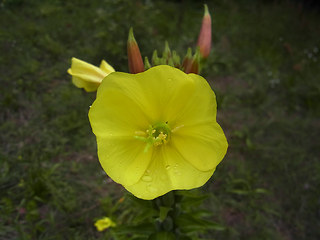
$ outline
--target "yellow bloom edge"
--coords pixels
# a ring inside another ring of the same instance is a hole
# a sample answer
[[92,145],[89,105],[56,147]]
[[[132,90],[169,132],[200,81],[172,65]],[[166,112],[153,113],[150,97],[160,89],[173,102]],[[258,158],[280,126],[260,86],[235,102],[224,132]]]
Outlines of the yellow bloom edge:
[[117,72],[107,76],[102,82],[98,90],[96,99],[89,111],[89,118],[93,131],[97,138],[99,160],[106,173],[116,182],[121,184],[130,192],[138,198],[149,200],[165,194],[172,190],[178,190],[198,188],[207,182],[226,153],[228,144],[222,129],[216,121],[216,101],[214,93],[205,79],[195,74],[186,74],[180,70],[166,65],[161,65],[152,68],[142,73],[132,74]]

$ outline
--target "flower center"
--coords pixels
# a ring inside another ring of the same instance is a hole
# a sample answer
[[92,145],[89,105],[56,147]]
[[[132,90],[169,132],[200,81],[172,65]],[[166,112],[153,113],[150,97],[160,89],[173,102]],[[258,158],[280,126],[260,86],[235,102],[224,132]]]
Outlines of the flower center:
[[160,146],[158,145],[166,144],[170,137],[171,130],[167,123],[168,122],[161,122],[149,126],[149,128],[144,132],[141,131],[137,132],[135,138],[142,141],[146,143],[146,147],[145,147],[144,151],[147,152],[151,146]]

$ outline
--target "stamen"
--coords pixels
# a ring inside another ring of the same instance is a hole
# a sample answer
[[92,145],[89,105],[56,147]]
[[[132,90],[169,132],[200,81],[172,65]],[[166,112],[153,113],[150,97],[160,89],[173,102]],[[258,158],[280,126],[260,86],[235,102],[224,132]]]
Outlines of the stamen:
[[178,126],[171,130],[171,132],[175,132],[185,126],[183,125],[179,125],[181,126]]
[[[135,135],[141,136],[145,136],[147,134],[145,132],[141,131],[135,131]],[[148,131],[148,130],[147,129],[147,131]]]
[[168,122],[164,123],[159,123],[152,125],[150,125],[148,129],[145,132],[141,131],[136,131],[135,134],[134,138],[141,141],[145,142],[146,144],[144,151],[145,152],[146,152],[151,148],[149,147],[156,146],[154,147],[167,143],[171,131],[167,123]]

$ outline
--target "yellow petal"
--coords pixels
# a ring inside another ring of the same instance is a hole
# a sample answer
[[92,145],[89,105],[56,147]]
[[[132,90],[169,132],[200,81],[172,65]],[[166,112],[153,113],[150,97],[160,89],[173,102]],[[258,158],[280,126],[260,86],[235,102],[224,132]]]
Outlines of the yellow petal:
[[139,106],[125,95],[119,89],[107,87],[112,83],[112,77],[109,83],[108,79],[98,90],[97,98],[90,109],[89,113],[89,117],[93,131],[97,137],[99,159],[102,166],[108,175],[115,181],[122,184],[133,184],[138,181],[147,167],[151,158],[151,152],[144,153],[145,143],[137,140],[134,137],[144,131],[145,127],[149,125],[148,121],[144,113]]
[[87,92],[91,92],[96,91],[100,84],[95,82],[87,81],[83,80],[83,78],[75,77],[77,76],[72,76],[72,81],[75,86],[79,88],[84,88]]
[[110,227],[113,227],[117,225],[109,218],[107,217],[104,218],[100,219],[96,221],[94,225],[95,225],[98,231],[102,231]]
[[112,72],[115,72],[114,68],[110,65],[104,60],[102,60],[100,65],[100,69],[106,73],[109,74]]
[[194,74],[187,75],[194,80],[195,88],[193,92],[186,103],[185,108],[177,112],[175,122],[177,124],[172,127],[173,132],[172,135],[172,142],[184,158],[192,164],[193,166],[202,171],[207,171],[215,168],[223,158],[226,153],[227,147],[228,146],[226,138],[221,128],[216,121],[216,108],[217,108],[215,95],[211,88],[205,79],[198,75]]
[[210,121],[216,121],[216,113],[217,109],[216,98],[214,93],[209,85],[206,80],[202,77],[198,75],[194,74],[188,74],[188,77],[193,80],[194,86],[195,86],[192,92],[188,94],[188,99],[186,100],[183,108],[176,111],[174,117],[173,122],[178,124],[177,126],[200,123]]
[[192,79],[190,79],[188,75],[177,69],[166,65],[163,65],[154,67],[143,73],[135,74],[136,78],[144,92],[145,100],[136,99],[146,111],[150,113],[150,117],[154,123],[160,121],[169,122],[170,125],[174,125],[173,119],[179,111],[184,108],[189,96],[194,90],[194,83]]
[[[128,74],[119,72],[111,73],[101,85],[97,94],[97,99],[105,97],[107,95],[99,93],[105,92],[100,88],[120,91],[132,101],[140,107],[148,118],[151,123],[162,121],[170,121],[170,118],[177,113],[177,111],[185,106],[185,101],[189,98],[188,96],[192,91],[194,87],[193,80],[181,71],[168,66],[162,65],[150,69],[142,73],[136,74]],[[118,106],[114,106],[116,109]]]
[[109,138],[97,137],[98,150],[98,154],[99,160],[103,168],[108,175],[116,182],[120,183],[124,185],[131,185],[136,183],[141,177],[146,170],[151,160],[152,151],[144,152],[145,144],[141,141],[136,141],[133,137],[123,138],[115,139],[117,138]]
[[72,60],[71,68],[68,71],[68,73],[72,75],[82,79],[86,81],[101,83],[102,79],[108,74],[99,68],[93,65],[79,59],[73,57]]
[[96,91],[105,76],[106,76],[112,72],[114,72],[114,69],[108,64],[107,64],[103,59],[100,66],[100,68],[76,58],[72,58],[72,61],[71,68],[68,69],[68,73],[73,76],[72,77],[72,81],[74,85],[80,88],[84,88],[85,90],[89,92]]
[[173,133],[171,139],[172,143],[183,157],[187,161],[193,165],[193,166],[201,171],[207,171],[214,168],[218,165],[225,155],[227,150],[228,144],[225,136],[221,128],[218,123],[212,121],[208,122],[204,122],[200,124],[190,125],[185,126]]
[[163,195],[172,190],[183,189],[190,189],[202,186],[212,176],[214,169],[203,172],[195,168],[187,161],[181,155],[172,145],[167,144],[165,146],[155,149],[149,166],[142,177],[136,184],[129,186],[124,185],[126,189],[139,198],[147,200],[153,199],[159,196]]
[[149,122],[145,112],[133,101],[118,88],[114,87],[116,83],[112,81],[118,79],[112,75],[122,76],[118,73],[113,73],[107,77],[106,81],[99,87],[96,99],[89,111],[89,117],[93,132],[98,137],[111,137],[130,136],[133,140],[137,131],[145,131],[149,124]]

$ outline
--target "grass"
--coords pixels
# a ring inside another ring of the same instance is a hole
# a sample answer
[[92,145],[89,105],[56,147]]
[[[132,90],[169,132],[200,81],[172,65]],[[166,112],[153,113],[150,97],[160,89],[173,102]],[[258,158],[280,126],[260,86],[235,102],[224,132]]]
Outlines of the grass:
[[[96,232],[93,221],[108,214],[126,191],[105,176],[97,159],[95,139],[91,131],[87,116],[88,109],[96,94],[88,94],[73,86],[66,71],[73,56],[97,65],[104,58],[118,70],[128,71],[126,56],[126,42],[128,30],[132,25],[143,56],[151,56],[154,49],[162,51],[165,39],[169,41],[170,46],[182,54],[188,46],[194,45],[199,30],[203,8],[197,1],[176,2],[172,1],[136,1],[122,0],[88,1],[80,0],[76,3],[61,1],[39,1],[7,0],[0,3],[0,64],[1,86],[0,105],[1,109],[0,124],[0,239],[105,239],[109,234]],[[213,177],[204,187],[211,195],[204,205],[213,213],[212,220],[225,227],[205,234],[206,239],[277,239],[281,240],[298,239],[320,239],[319,190],[320,183],[319,142],[320,84],[319,79],[320,31],[318,23],[320,19],[316,12],[293,3],[277,1],[273,2],[241,1],[209,1],[213,19],[213,51],[206,68],[202,74],[211,84],[217,95],[219,108],[218,121],[226,132],[230,147],[226,157],[219,166]],[[120,216],[127,214],[127,207],[119,207]]]

